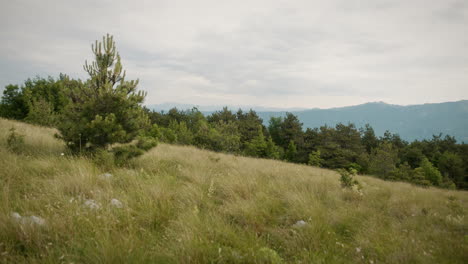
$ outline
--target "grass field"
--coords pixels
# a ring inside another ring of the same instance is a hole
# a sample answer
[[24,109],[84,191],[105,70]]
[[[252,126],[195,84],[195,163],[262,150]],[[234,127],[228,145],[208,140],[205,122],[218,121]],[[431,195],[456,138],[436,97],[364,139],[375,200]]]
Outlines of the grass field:
[[[110,167],[86,158],[69,156],[62,142],[53,138],[55,130],[0,119],[0,263],[468,263],[468,245],[467,192],[417,187],[406,183],[388,182],[365,176],[357,176],[363,187],[363,194],[340,188],[339,175],[334,171],[270,160],[248,158],[211,152],[189,147],[161,144],[124,168]],[[25,136],[25,145],[19,153],[8,150],[6,140],[11,126]],[[29,220],[31,216],[41,217],[46,223],[38,224]],[[14,211],[21,215],[22,219],[11,217]],[[112,177],[103,177],[103,173],[110,173]],[[111,199],[117,199],[122,205],[114,203]],[[305,224],[295,224],[302,220]]]

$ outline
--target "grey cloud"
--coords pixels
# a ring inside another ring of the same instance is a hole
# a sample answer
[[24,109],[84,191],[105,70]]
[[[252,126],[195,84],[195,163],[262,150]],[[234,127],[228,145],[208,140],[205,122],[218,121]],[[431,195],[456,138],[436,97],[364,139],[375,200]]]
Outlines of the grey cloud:
[[468,82],[468,55],[466,51],[468,36],[464,33],[468,24],[468,7],[465,2],[456,0],[438,1],[417,0],[413,1],[346,1],[342,0],[328,1],[141,1],[134,3],[123,1],[87,1],[71,2],[47,0],[9,2],[1,12],[0,59],[0,85],[22,82],[25,77],[63,72],[82,78],[87,78],[81,68],[85,59],[91,59],[90,44],[107,32],[114,34],[128,77],[141,79],[141,88],[148,91],[147,103],[152,104],[167,101],[200,104],[231,104],[240,102],[266,106],[311,107],[329,107],[366,102],[370,100],[404,104],[464,99],[468,97],[466,86]]

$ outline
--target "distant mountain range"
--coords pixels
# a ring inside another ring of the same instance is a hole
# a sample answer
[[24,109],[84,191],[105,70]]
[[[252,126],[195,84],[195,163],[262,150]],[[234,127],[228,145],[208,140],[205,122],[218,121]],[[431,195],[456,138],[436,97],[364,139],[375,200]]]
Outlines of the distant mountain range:
[[[387,104],[382,102],[373,102],[354,106],[325,109],[273,109],[258,107],[240,107],[245,110],[254,109],[267,126],[270,118],[274,116],[285,116],[287,111],[296,115],[303,123],[305,128],[313,128],[325,125],[334,126],[339,123],[353,123],[358,127],[364,127],[367,123],[371,125],[378,136],[382,136],[385,131],[388,130],[393,133],[398,133],[403,139],[411,141],[425,139],[430,139],[434,135],[442,134],[454,136],[458,141],[468,143],[468,100],[461,100],[463,101],[440,103],[404,106]],[[147,106],[151,109],[154,109],[158,111],[167,110],[173,107],[180,109],[189,109],[195,105],[188,105],[166,104],[157,106]],[[199,110],[207,114],[221,109],[222,107],[213,107],[199,107]],[[235,112],[239,107],[228,107]]]

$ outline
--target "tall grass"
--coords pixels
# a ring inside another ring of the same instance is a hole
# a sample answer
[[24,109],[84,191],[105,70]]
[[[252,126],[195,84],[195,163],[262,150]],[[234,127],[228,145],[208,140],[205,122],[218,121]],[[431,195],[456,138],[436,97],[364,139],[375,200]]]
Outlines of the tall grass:
[[[467,263],[468,256],[467,192],[415,187],[405,183],[385,182],[371,177],[357,176],[363,188],[363,194],[341,188],[338,174],[333,171],[269,160],[255,159],[215,153],[194,148],[162,144],[136,160],[129,167],[106,168],[86,158],[61,155],[65,150],[64,145],[52,137],[56,131],[0,119],[0,262],[13,263],[349,263]],[[17,127],[17,132],[25,135],[25,153],[14,153],[7,150],[5,141],[11,126]],[[47,223],[43,226],[20,223],[11,217],[11,212],[17,212],[23,216],[37,215],[45,219]],[[84,205],[89,198],[100,204],[102,209],[94,210]],[[115,198],[122,202],[123,208],[112,207],[110,200]],[[110,179],[100,176],[108,171],[113,175]],[[306,225],[294,225],[301,220],[305,221]]]

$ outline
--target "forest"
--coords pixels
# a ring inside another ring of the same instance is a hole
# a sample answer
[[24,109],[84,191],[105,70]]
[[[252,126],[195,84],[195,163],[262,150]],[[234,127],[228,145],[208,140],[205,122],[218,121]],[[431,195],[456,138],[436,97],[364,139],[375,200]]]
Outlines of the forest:
[[[129,127],[133,126],[133,132],[122,135],[118,129],[122,122],[114,129],[110,125],[111,119],[101,119],[101,135],[90,137],[85,134],[96,130],[97,124],[85,131],[78,133],[79,120],[70,115],[80,110],[72,107],[79,100],[80,95],[73,94],[77,87],[83,87],[86,83],[60,73],[58,78],[44,78],[38,77],[27,79],[22,85],[10,84],[5,87],[0,105],[0,116],[9,119],[18,120],[42,126],[58,128],[61,133],[60,137],[68,137],[69,146],[74,151],[92,153],[96,146],[107,147],[107,142],[120,142],[114,138],[122,137],[126,143],[138,135],[141,140],[137,146],[130,149],[114,148],[115,155],[120,154],[122,160],[140,155],[144,149],[154,146],[156,141],[182,145],[191,145],[204,149],[253,157],[282,160],[314,166],[333,169],[354,169],[360,174],[367,174],[390,181],[403,181],[423,186],[434,186],[453,189],[468,189],[468,144],[458,143],[455,138],[448,135],[435,135],[430,139],[409,142],[402,140],[398,134],[387,131],[383,136],[376,136],[370,124],[358,129],[354,124],[339,124],[334,127],[325,126],[304,129],[303,125],[296,115],[289,113],[284,117],[271,118],[267,126],[263,125],[263,121],[254,110],[247,111],[239,110],[234,112],[226,107],[206,116],[196,108],[185,110],[174,108],[166,112],[156,112],[144,107],[138,107],[138,102],[142,102],[144,94],[135,95],[134,106],[128,105],[122,118]],[[97,104],[102,108],[111,107],[101,100],[88,107],[95,108]],[[114,93],[114,97],[107,100],[119,105],[119,93]],[[89,115],[94,117],[98,110],[93,109]],[[138,110],[129,111],[132,107]],[[143,115],[145,120],[140,120]]]

